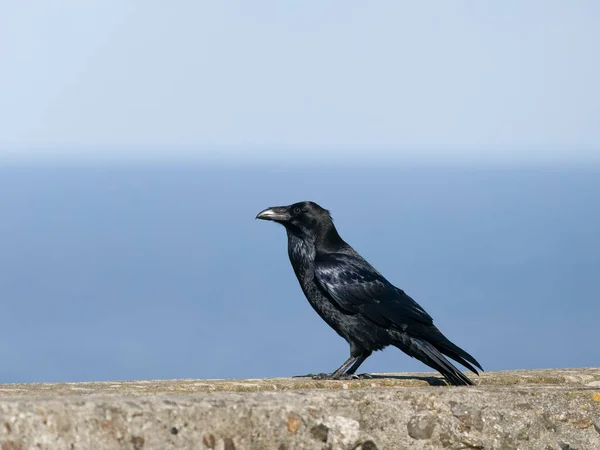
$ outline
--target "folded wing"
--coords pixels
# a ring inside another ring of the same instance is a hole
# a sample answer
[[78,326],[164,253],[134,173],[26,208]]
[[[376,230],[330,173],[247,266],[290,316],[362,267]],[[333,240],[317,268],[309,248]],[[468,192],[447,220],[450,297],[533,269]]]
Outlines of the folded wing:
[[403,291],[397,288],[390,283],[363,259],[357,256],[335,253],[318,258],[315,262],[315,275],[319,284],[338,308],[348,314],[360,314],[377,324],[381,326],[397,328],[403,330],[412,325],[430,325],[434,323],[430,315],[415,301]]

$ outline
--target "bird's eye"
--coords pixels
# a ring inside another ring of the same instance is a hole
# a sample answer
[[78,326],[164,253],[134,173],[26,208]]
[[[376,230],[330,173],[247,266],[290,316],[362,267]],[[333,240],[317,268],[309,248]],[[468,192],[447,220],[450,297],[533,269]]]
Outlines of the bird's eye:
[[299,214],[301,210],[299,207],[294,207],[292,211],[294,215],[295,214]]

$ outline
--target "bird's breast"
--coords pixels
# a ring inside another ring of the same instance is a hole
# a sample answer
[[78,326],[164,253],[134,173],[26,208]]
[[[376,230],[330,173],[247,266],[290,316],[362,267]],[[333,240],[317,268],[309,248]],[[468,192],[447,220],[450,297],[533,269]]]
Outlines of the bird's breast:
[[310,243],[293,235],[290,235],[288,241],[288,250],[289,258],[295,273],[305,293],[308,286],[314,279],[314,263],[316,252],[314,246]]

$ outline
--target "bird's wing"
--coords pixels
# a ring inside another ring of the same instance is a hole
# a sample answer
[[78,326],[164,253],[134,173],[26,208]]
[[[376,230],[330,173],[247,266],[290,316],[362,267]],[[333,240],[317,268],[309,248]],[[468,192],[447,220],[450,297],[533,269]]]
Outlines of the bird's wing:
[[392,325],[404,329],[416,322],[425,325],[430,325],[434,322],[431,317],[421,306],[403,291],[397,288],[390,283],[361,257],[338,253],[319,257],[315,262],[315,273],[318,283],[333,301],[334,305],[347,314],[360,314],[372,321],[382,326],[388,327]]

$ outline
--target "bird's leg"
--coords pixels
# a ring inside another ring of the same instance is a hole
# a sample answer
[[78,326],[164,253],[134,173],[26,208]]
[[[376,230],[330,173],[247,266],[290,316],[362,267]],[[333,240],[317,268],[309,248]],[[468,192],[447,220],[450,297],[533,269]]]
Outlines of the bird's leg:
[[294,376],[294,378],[305,377],[311,378],[317,380],[327,380],[350,379],[373,378],[368,374],[355,375],[356,371],[363,362],[370,356],[372,352],[368,351],[360,353],[355,349],[352,353],[357,356],[352,356],[340,366],[337,370],[330,374],[324,373],[314,374],[310,374],[299,376]]
[[[345,373],[346,376],[354,375],[356,371],[359,367],[371,354],[371,352],[366,352],[368,353],[364,353],[358,357],[354,363]],[[359,378],[371,378],[371,376],[367,374],[362,374],[355,377]]]
[[352,356],[342,364],[337,370],[330,374],[324,374],[326,373],[314,375],[311,378],[319,380],[334,380],[342,378],[347,378],[343,375],[350,365],[351,366],[359,357]]
[[349,367],[357,361],[358,357],[352,356],[347,360],[335,371],[331,374],[331,379],[339,379]]

